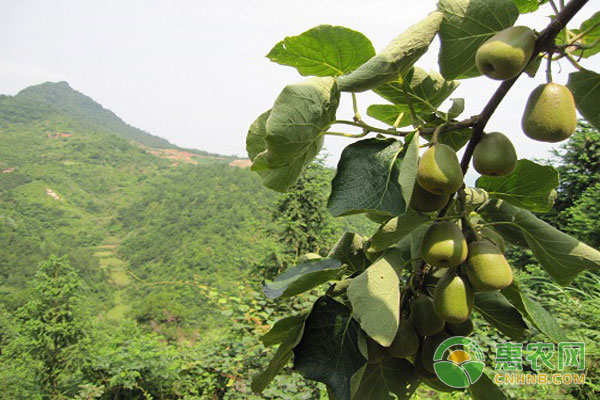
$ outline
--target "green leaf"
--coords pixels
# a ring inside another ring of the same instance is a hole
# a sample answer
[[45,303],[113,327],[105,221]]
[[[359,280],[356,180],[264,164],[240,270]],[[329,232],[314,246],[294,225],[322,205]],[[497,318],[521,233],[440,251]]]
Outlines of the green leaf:
[[290,268],[270,282],[265,284],[263,290],[266,296],[271,299],[282,297],[290,297],[304,292],[330,280],[337,278],[342,268],[342,263],[338,260],[326,258],[316,259],[307,261]]
[[575,54],[580,55],[584,58],[587,58],[600,52],[600,10],[591,17],[582,23],[579,29],[574,31],[573,33],[578,34],[585,31],[590,30],[581,40],[582,44],[592,47],[581,52],[577,50],[574,51]]
[[374,89],[374,92],[394,104],[408,107],[409,101],[413,106],[418,115],[423,112],[429,113],[435,112],[440,105],[450,96],[459,85],[458,81],[446,81],[440,74],[435,71],[428,72],[418,67],[413,67],[408,73],[399,76],[395,79],[385,84]]
[[523,293],[519,287],[518,282],[514,281],[510,286],[502,290],[502,294],[516,307],[525,318],[531,322],[534,327],[544,334],[555,343],[570,341],[569,339],[556,320],[551,315],[551,314],[538,303]]
[[[406,105],[384,104],[372,104],[367,109],[367,115],[391,126],[404,127],[411,125],[412,121],[409,107]],[[400,116],[400,120],[398,123],[397,121]]]
[[484,373],[475,383],[471,385],[468,389],[470,395],[473,400],[507,400],[508,398],[500,388]]
[[257,155],[264,151],[266,146],[264,140],[267,132],[265,126],[267,120],[270,114],[271,110],[268,110],[259,116],[251,125],[248,132],[246,139],[246,149],[249,157],[253,162]]
[[391,219],[380,227],[378,231],[373,236],[370,244],[369,251],[374,252],[379,252],[384,250],[393,245],[412,232],[414,229],[427,222],[432,218],[427,215],[409,209],[407,212],[397,217]]
[[513,25],[519,16],[519,11],[511,0],[439,0],[438,9],[443,12],[444,18],[440,31],[441,46],[438,61],[441,73],[446,79],[457,79],[473,77],[481,75],[475,64],[475,55],[480,45],[497,32],[505,29]]
[[[600,10],[581,24],[579,29],[574,29],[570,30],[571,34],[576,35],[589,30],[583,37],[577,41],[575,45],[567,47],[566,51],[570,53],[577,58],[588,58],[600,52],[600,24]],[[565,45],[564,35],[558,35],[556,39],[557,45]],[[587,48],[582,48],[576,45],[582,45]]]
[[394,79],[400,74],[404,74],[428,49],[439,28],[442,18],[441,12],[433,12],[419,22],[411,26],[404,32],[392,40],[380,53],[373,57],[350,74],[341,76],[339,80],[340,90],[347,92],[361,92],[375,88],[388,81]]
[[284,191],[293,186],[307,164],[311,162],[321,149],[323,142],[323,134],[334,120],[339,101],[340,94],[334,78],[310,78],[302,82],[286,86],[277,98],[271,111],[266,121],[260,118],[255,122],[256,126],[251,128],[251,148],[253,153],[259,149],[257,143],[260,136],[264,138],[265,150],[257,155],[253,161],[252,170],[259,172],[263,177],[263,184],[275,190]]
[[526,245],[531,249],[535,257],[550,276],[563,286],[570,284],[577,275],[585,269],[600,269],[600,252],[595,249],[560,231],[538,218],[529,211],[515,207],[503,200],[497,199],[490,199],[490,201],[479,210],[481,215],[489,222],[502,223],[493,225],[504,236],[504,232],[500,228],[504,225],[520,229],[522,236],[526,241]]
[[260,341],[267,347],[282,343],[288,336],[291,331],[296,328],[303,323],[306,318],[306,314],[304,315],[298,315],[286,317],[281,319],[274,323],[270,330],[267,333],[260,337]]
[[337,76],[351,72],[375,55],[375,51],[370,40],[361,33],[341,26],[319,25],[297,36],[287,37],[275,45],[267,55],[270,60],[279,64],[295,67],[301,75],[306,76],[310,75],[321,76]]
[[352,384],[352,400],[390,400],[396,398],[391,396],[390,392],[395,394],[399,400],[409,399],[418,387],[418,378],[414,368],[411,363],[404,359],[398,359],[391,357],[386,357],[381,363],[371,364],[367,364],[353,377]]
[[399,256],[399,251],[387,251],[363,272],[352,280],[348,288],[347,294],[353,309],[353,317],[358,320],[363,330],[374,340],[386,348],[390,346],[398,330],[399,318],[400,282],[395,268],[402,264],[402,260]]
[[569,74],[567,86],[573,94],[577,109],[585,119],[592,124],[595,128],[600,130],[600,113],[598,107],[600,103],[600,74],[587,70],[582,70]]
[[350,400],[350,381],[355,372],[360,369],[366,360],[360,353],[357,344],[357,336],[360,328],[357,322],[353,319],[349,308],[327,296],[323,296],[317,300],[305,323],[304,334],[300,342],[294,349],[294,365],[297,371],[307,379],[325,383],[334,395],[337,400]]
[[302,323],[298,324],[291,328],[285,340],[282,342],[274,356],[265,370],[252,377],[251,390],[256,393],[261,393],[281,370],[288,363],[292,356],[294,347],[300,343],[305,327],[305,322],[303,319]]
[[452,104],[450,108],[447,113],[449,118],[454,119],[458,117],[459,115],[463,113],[465,106],[465,102],[464,98],[453,98],[455,99],[451,99]]
[[505,335],[515,340],[522,340],[525,336],[528,326],[517,309],[498,291],[492,292],[481,292],[475,293],[475,300],[474,304],[477,311],[492,325]]
[[519,207],[527,209],[536,212],[544,212],[548,211],[552,208],[556,195],[555,189],[559,184],[558,171],[551,166],[544,166],[526,159],[522,159],[517,162],[515,170],[510,174],[502,176],[481,176],[476,182],[477,187],[485,190],[491,195],[505,200]]
[[544,1],[536,0],[513,0],[518,9],[521,14],[530,13],[538,10],[539,6],[540,5],[545,3],[549,0],[542,0]]
[[332,182],[332,189],[328,202],[328,207],[332,215],[337,216],[368,212],[380,212],[391,216],[403,213],[407,206],[402,194],[402,188],[399,181],[400,173],[398,159],[403,148],[402,142],[394,139],[380,139],[374,138],[356,142],[348,146],[343,151],[338,166],[336,175]]

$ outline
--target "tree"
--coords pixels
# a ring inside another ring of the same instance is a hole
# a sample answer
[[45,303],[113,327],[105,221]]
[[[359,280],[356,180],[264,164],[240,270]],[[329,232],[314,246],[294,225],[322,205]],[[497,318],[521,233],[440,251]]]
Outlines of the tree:
[[[269,109],[251,124],[246,141],[248,153],[265,186],[283,193],[293,188],[318,154],[328,134],[357,140],[343,150],[326,205],[334,217],[365,213],[382,224],[377,232],[369,238],[346,232],[327,256],[291,267],[272,281],[268,296],[284,299],[328,283],[330,288],[304,313],[279,320],[262,339],[280,346],[266,370],[255,378],[253,386],[260,393],[292,357],[295,369],[307,379],[325,383],[332,398],[339,400],[368,399],[409,398],[421,383],[441,391],[468,390],[473,398],[507,398],[483,372],[483,356],[471,348],[469,380],[449,384],[433,365],[436,346],[452,333],[452,324],[469,324],[469,315],[475,309],[489,324],[514,341],[524,338],[532,325],[553,343],[569,340],[555,320],[516,283],[503,253],[504,241],[530,250],[547,274],[561,286],[569,285],[584,269],[600,270],[600,252],[545,222],[536,215],[551,210],[559,182],[558,171],[550,166],[496,154],[497,146],[478,146],[491,136],[484,131],[490,118],[523,72],[535,77],[542,61],[546,59],[546,82],[538,86],[527,99],[522,120],[523,131],[531,139],[549,142],[565,140],[576,128],[576,110],[595,127],[599,127],[600,74],[585,68],[586,59],[599,52],[597,13],[575,29],[566,25],[589,1],[549,2],[555,14],[547,27],[538,34],[528,27],[512,27],[520,14],[537,11],[544,2],[500,0],[440,0],[437,9],[399,35],[377,55],[365,35],[340,26],[322,25],[277,43],[267,55],[272,61],[295,68],[308,79],[286,86]],[[449,110],[438,109],[463,79],[483,75],[502,82],[478,115],[459,120],[466,99],[454,99]],[[419,347],[406,357],[396,358],[386,350],[413,328],[419,336]],[[440,36],[439,72],[426,72],[415,65],[436,36]],[[360,114],[357,94],[371,90],[390,103],[369,105],[366,115],[388,125],[382,128],[366,122]],[[496,157],[471,189],[462,182],[475,153],[480,161]],[[564,188],[563,196],[585,184],[591,191],[569,218],[596,211],[595,185],[581,181],[576,188]],[[578,70],[570,74],[566,86],[552,81],[552,64],[563,58]],[[350,121],[335,118],[342,94],[351,96],[354,118]],[[298,252],[296,230],[290,228],[288,244]],[[503,138],[503,149],[514,151],[512,144]],[[359,133],[344,132],[344,127],[360,128]],[[464,147],[460,162],[456,153]]]
[[599,211],[598,206],[599,202],[598,193],[600,182],[600,133],[585,121],[580,121],[574,135],[558,150],[553,151],[554,161],[558,164],[557,169],[562,180],[557,190],[558,194],[552,210],[543,216],[545,220],[559,226],[563,226],[570,233],[596,247],[600,246],[600,231],[595,221]]
[[69,386],[69,381],[77,367],[74,363],[75,350],[78,344],[84,336],[83,324],[80,318],[79,312],[81,281],[77,274],[67,261],[65,257],[59,258],[52,256],[46,261],[42,262],[36,274],[31,292],[31,298],[17,313],[22,325],[21,332],[23,341],[17,350],[32,360],[37,382],[45,398],[62,398],[74,388]]

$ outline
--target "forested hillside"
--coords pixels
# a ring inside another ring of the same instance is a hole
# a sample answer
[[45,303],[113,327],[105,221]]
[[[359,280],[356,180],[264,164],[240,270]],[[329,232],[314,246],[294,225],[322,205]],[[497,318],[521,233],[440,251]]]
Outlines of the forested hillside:
[[[31,86],[13,97],[0,97],[0,348],[4,357],[0,363],[0,398],[33,398],[44,395],[72,397],[87,390],[79,385],[86,385],[101,398],[144,398],[149,393],[160,398],[175,398],[184,392],[188,398],[211,398],[217,392],[226,393],[227,366],[217,370],[205,358],[219,342],[227,349],[234,334],[244,327],[233,322],[240,310],[230,308],[237,303],[242,311],[264,277],[261,266],[268,260],[275,260],[271,268],[282,269],[297,256],[287,254],[280,240],[283,227],[276,204],[287,201],[264,188],[257,176],[246,169],[229,166],[233,158],[177,148],[168,142],[127,125],[113,113],[62,82]],[[319,216],[318,223],[333,238],[349,224],[353,229],[372,229],[373,225],[361,216],[349,221],[335,221],[331,216]],[[322,184],[333,172],[315,165],[308,186],[315,201],[325,202],[328,188]],[[312,230],[309,211],[299,202],[291,229],[305,234]],[[36,329],[31,326],[49,322],[40,315],[52,315],[56,324],[65,323],[64,312],[70,316],[61,331]],[[60,356],[40,342],[59,334],[64,347]],[[158,374],[168,374],[158,389],[149,384]],[[181,365],[184,361],[198,366],[194,372]],[[74,358],[87,368],[73,368]],[[48,298],[55,298],[57,304],[48,304]],[[309,246],[308,251],[326,252]],[[118,349],[121,359],[112,353]]]

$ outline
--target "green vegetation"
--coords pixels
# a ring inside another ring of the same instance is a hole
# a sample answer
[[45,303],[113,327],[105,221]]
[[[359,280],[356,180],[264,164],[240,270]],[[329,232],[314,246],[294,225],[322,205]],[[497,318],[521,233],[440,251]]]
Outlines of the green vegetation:
[[[329,398],[340,400],[430,398],[464,398],[501,400],[510,398],[597,398],[598,392],[596,345],[589,342],[587,328],[565,329],[572,320],[557,320],[556,305],[540,299],[541,294],[555,299],[557,287],[566,302],[571,288],[584,297],[600,268],[600,251],[561,229],[575,233],[595,229],[587,223],[597,218],[597,184],[584,200],[577,200],[577,192],[562,200],[572,204],[546,216],[554,225],[539,217],[552,209],[559,191],[559,171],[552,166],[518,158],[509,137],[499,133],[485,134],[487,123],[523,72],[534,78],[545,58],[546,82],[532,92],[521,116],[523,133],[531,139],[548,142],[565,141],[577,130],[577,111],[597,129],[600,75],[587,69],[587,58],[600,51],[598,13],[589,16],[579,29],[567,26],[588,0],[549,1],[554,14],[544,31],[514,25],[520,14],[536,11],[543,2],[500,0],[439,0],[434,10],[404,31],[377,55],[366,36],[339,26],[322,25],[278,43],[267,56],[274,62],[296,68],[305,80],[285,86],[271,108],[249,125],[247,151],[265,186],[285,193],[310,165],[329,134],[353,140],[342,152],[327,205],[333,216],[362,214],[381,225],[375,234],[355,240],[353,233],[345,233],[326,259],[309,254],[265,284],[265,296],[285,300],[326,283],[319,296],[300,316],[295,313],[278,321],[260,340],[272,340],[275,335],[280,345],[267,368],[253,379],[254,392],[262,393],[293,356],[293,366],[305,379],[326,385]],[[481,76],[502,81],[478,114],[459,120],[468,99],[453,99],[450,108],[439,108],[463,79]],[[570,365],[573,384],[511,387],[502,383],[497,373],[515,373],[521,378],[554,377],[550,371],[564,372],[565,348],[578,345],[577,365]],[[415,65],[437,35],[441,42],[438,56],[439,72],[426,72]],[[384,129],[363,119],[359,94],[370,89],[390,103],[368,105],[365,114],[387,125]],[[575,67],[566,86],[553,82],[552,65],[563,58]],[[352,120],[338,119],[336,112],[344,95],[352,105]],[[472,188],[463,179],[472,161],[480,175]],[[484,344],[484,352],[470,339],[449,337],[454,332],[465,332]],[[445,200],[423,197],[423,192],[448,196]],[[539,364],[541,346],[549,350],[543,358],[554,357]],[[407,323],[415,329],[416,341],[407,331]],[[567,227],[577,220],[577,230]],[[538,279],[547,287],[532,284]],[[571,53],[580,48],[578,59]]]

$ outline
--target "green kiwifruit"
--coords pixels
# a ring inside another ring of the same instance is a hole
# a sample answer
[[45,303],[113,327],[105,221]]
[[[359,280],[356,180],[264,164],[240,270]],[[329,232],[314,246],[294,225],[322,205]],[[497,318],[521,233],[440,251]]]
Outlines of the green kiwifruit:
[[440,210],[448,202],[449,198],[449,194],[440,194],[442,195],[435,194],[424,189],[415,181],[409,207],[417,211],[424,212],[432,212]]
[[464,321],[459,323],[446,323],[446,329],[451,335],[456,336],[464,336],[464,337],[468,336],[472,333],[474,329],[474,325],[471,319],[468,319]]
[[463,322],[469,318],[472,310],[474,298],[473,291],[468,281],[455,273],[455,271],[451,270],[439,280],[434,291],[434,310],[438,316],[447,322],[454,323],[458,323]]
[[443,144],[435,144],[423,153],[417,169],[416,179],[419,185],[424,189],[438,195],[450,195],[457,191],[461,186],[463,182],[463,173],[455,151],[454,149],[447,145]]
[[433,306],[433,300],[429,297],[425,295],[420,295],[411,301],[411,309],[410,320],[417,334],[421,336],[429,336],[441,331],[444,327],[444,321],[435,314]]
[[481,73],[493,79],[500,80],[504,80],[512,78],[518,75],[527,65],[533,53],[536,39],[535,34],[530,28],[523,26],[514,26],[503,30],[495,34],[480,46],[476,53],[475,60],[476,65]]
[[491,291],[504,289],[509,286],[512,282],[513,277],[512,270],[499,248],[489,241],[485,240],[479,240],[469,244],[469,253],[465,270],[468,279],[475,291]]
[[496,176],[506,175],[512,172],[516,166],[517,162],[517,156],[515,148],[509,138],[500,132],[492,132],[485,135],[476,146],[473,153],[473,164],[476,171],[483,175]]
[[556,83],[549,83],[540,85],[533,90],[528,99],[522,119],[522,129],[529,138],[539,141],[555,143],[562,141],[568,138],[575,130],[577,124],[575,103],[571,92],[567,87]]
[[414,354],[417,352],[419,345],[419,338],[415,331],[411,321],[405,319],[400,321],[398,330],[392,343],[387,350],[389,354],[396,358],[404,358]]
[[450,337],[446,332],[442,331],[434,335],[425,337],[423,343],[421,351],[422,363],[423,367],[428,371],[435,374],[435,370],[433,366],[433,360],[435,352],[440,344],[445,340]]
[[450,221],[436,222],[428,228],[423,237],[421,249],[421,257],[429,264],[436,267],[445,268],[454,267],[461,264],[467,257],[467,243],[461,231],[455,223]]

